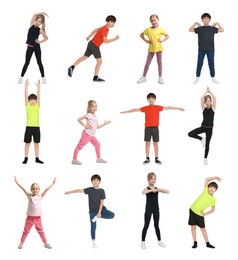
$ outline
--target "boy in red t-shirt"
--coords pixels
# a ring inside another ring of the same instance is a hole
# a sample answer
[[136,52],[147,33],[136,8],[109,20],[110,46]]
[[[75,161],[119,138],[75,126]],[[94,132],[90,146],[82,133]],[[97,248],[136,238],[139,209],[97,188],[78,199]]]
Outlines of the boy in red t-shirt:
[[156,95],[153,93],[149,93],[147,96],[147,100],[149,104],[150,105],[142,107],[121,112],[122,113],[140,112],[144,112],[145,114],[145,132],[144,139],[146,146],[145,145],[146,155],[146,160],[142,163],[144,164],[148,164],[150,163],[150,159],[149,155],[150,151],[150,147],[151,137],[153,138],[153,142],[155,154],[155,163],[158,164],[162,164],[162,162],[158,159],[159,147],[158,149],[159,135],[159,115],[160,111],[167,110],[177,110],[184,111],[184,109],[183,108],[168,106],[162,106],[156,105],[154,104],[156,100]]
[[[78,59],[73,65],[68,68],[68,74],[71,78],[72,77],[73,71],[76,66],[83,61],[84,61],[93,54],[97,62],[95,68],[93,81],[96,82],[104,82],[106,81],[98,77],[99,70],[102,63],[101,53],[100,51],[100,47],[103,42],[106,43],[110,43],[119,39],[118,35],[111,39],[107,39],[107,37],[109,29],[113,27],[116,21],[116,17],[112,15],[108,15],[106,19],[106,25],[100,28],[94,29],[91,33],[86,39],[86,40],[90,42],[88,43],[87,48],[83,56]],[[91,41],[90,38],[94,35],[93,39]]]

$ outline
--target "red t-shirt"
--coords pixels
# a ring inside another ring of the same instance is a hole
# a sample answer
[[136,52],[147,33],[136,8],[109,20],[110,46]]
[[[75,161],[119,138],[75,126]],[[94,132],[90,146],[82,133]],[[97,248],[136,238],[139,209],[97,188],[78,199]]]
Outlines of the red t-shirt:
[[105,26],[107,25],[104,26],[100,28],[99,29],[93,38],[92,41],[97,47],[101,47],[100,46],[104,41],[104,36],[105,38],[108,34],[109,29]]
[[163,106],[155,105],[151,105],[147,106],[140,108],[140,111],[145,113],[145,127],[158,127],[159,125],[159,115],[160,111],[162,111],[164,107]]

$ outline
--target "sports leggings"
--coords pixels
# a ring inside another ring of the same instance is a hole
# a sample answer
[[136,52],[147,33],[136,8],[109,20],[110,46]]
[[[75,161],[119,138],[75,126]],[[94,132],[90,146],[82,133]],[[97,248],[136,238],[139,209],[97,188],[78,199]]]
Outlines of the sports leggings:
[[143,77],[146,77],[149,67],[154,56],[155,53],[157,58],[158,69],[159,77],[162,77],[162,51],[158,51],[160,52],[148,52],[146,63],[144,68]]

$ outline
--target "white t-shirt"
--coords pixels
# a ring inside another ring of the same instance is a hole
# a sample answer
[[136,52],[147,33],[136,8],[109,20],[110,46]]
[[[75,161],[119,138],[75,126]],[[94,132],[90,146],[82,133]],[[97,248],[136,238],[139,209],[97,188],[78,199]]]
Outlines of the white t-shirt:
[[41,195],[37,195],[33,196],[30,194],[28,197],[28,206],[26,215],[29,216],[40,216],[42,215],[42,211],[41,202],[42,198]]
[[87,124],[91,126],[93,128],[87,129],[85,129],[86,133],[91,136],[94,136],[95,135],[98,124],[98,119],[96,115],[91,113],[88,113],[85,115]]

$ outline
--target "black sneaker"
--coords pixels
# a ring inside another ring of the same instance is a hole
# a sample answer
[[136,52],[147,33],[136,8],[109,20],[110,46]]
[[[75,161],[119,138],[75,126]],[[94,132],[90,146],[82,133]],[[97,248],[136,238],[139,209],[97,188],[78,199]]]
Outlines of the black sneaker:
[[155,159],[155,163],[161,165],[162,165],[162,162],[160,161],[161,160]]
[[73,71],[73,69],[71,65],[68,69],[68,76],[71,77],[72,77]]
[[151,160],[147,159],[142,163],[145,165],[149,164],[151,162],[149,161]]
[[101,83],[106,81],[102,79],[98,77],[98,78],[92,80],[95,82],[100,82]]

